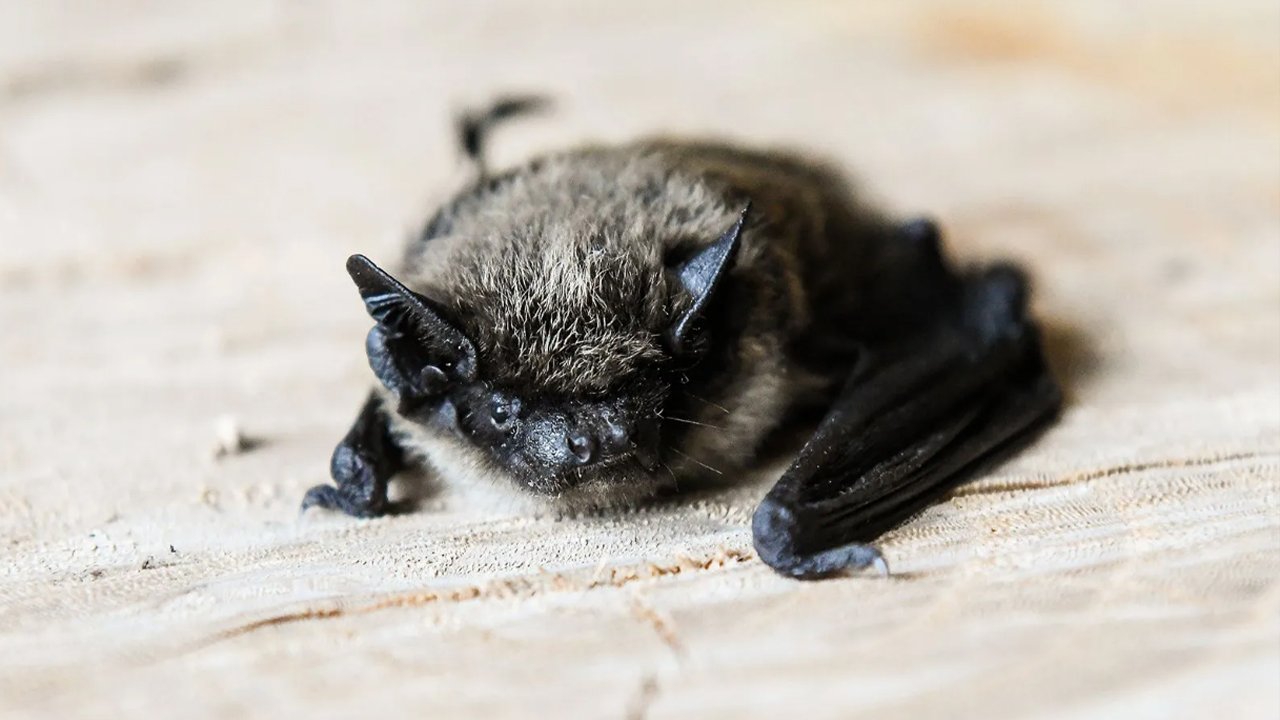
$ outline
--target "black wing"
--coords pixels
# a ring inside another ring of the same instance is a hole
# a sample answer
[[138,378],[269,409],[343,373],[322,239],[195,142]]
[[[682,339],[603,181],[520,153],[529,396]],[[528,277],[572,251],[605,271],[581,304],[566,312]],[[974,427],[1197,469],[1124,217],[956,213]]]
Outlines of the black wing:
[[753,516],[754,544],[761,559],[780,573],[801,579],[818,577],[871,564],[888,573],[879,551],[866,544],[923,508],[970,475],[978,465],[1020,445],[1060,407],[1060,394],[1042,359],[1038,330],[1025,313],[1026,284],[1021,274],[1011,267],[998,266],[962,279],[937,309],[937,321],[911,337],[869,348],[824,419],[792,465],[763,500]]
[[487,167],[485,155],[485,141],[490,130],[496,125],[507,119],[526,114],[543,111],[550,106],[550,101],[545,97],[534,95],[520,95],[497,99],[482,110],[466,112],[459,117],[457,121],[459,143],[464,153],[477,167],[481,176],[487,175]]

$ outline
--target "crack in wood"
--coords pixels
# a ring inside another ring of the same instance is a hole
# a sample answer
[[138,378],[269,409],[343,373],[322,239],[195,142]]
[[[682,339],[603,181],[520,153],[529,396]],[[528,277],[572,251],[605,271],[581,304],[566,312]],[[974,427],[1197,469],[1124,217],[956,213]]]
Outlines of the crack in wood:
[[1128,463],[1094,470],[1080,472],[1040,482],[1032,480],[991,481],[980,485],[963,485],[952,491],[949,497],[970,497],[1011,492],[1056,488],[1121,475],[1159,469],[1177,469],[1209,466],[1244,460],[1280,458],[1280,452],[1238,452],[1198,458],[1177,458]]
[[[180,654],[246,635],[265,628],[316,620],[327,620],[349,615],[370,613],[389,609],[415,607],[440,603],[461,603],[479,600],[527,599],[550,592],[587,591],[607,587],[620,588],[642,580],[705,572],[754,561],[754,552],[727,547],[700,559],[681,555],[666,564],[649,563],[611,567],[607,575],[597,571],[581,579],[585,573],[540,573],[536,575],[494,579],[488,583],[445,589],[431,589],[390,595],[365,604],[349,607],[340,604],[327,607],[314,607],[268,617],[231,628],[195,643]],[[661,639],[679,653],[679,641],[672,633],[670,623],[650,622]]]

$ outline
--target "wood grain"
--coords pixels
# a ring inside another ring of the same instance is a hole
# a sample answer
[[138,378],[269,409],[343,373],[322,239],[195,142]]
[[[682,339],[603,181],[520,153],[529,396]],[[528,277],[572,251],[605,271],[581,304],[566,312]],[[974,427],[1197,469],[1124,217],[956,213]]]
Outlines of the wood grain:
[[[1253,0],[1190,4],[866,2],[420,3],[0,3],[0,717],[775,717],[1277,717],[1280,706],[1280,6]],[[1061,423],[1032,447],[884,539],[895,575],[800,584],[775,577],[752,556],[747,520],[780,461],[731,490],[619,516],[560,518],[435,477],[408,484],[424,498],[417,513],[369,521],[296,513],[303,490],[318,480],[370,381],[360,345],[367,322],[341,265],[356,250],[385,262],[458,178],[450,114],[505,90],[544,90],[559,99],[557,112],[502,131],[493,150],[501,165],[565,144],[667,131],[790,144],[829,154],[860,176],[866,191],[898,212],[937,214],[958,258],[1012,257],[1032,268],[1053,360],[1071,399]],[[255,443],[215,460],[230,426]]]

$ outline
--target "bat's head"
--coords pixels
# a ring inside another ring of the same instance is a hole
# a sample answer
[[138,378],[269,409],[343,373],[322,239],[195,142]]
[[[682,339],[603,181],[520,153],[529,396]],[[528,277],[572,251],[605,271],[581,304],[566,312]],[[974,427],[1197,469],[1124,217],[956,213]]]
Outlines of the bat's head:
[[[598,244],[566,257],[524,257],[486,263],[481,272],[543,274],[543,279],[515,286],[478,282],[447,300],[436,300],[408,288],[362,255],[352,256],[346,266],[376,324],[367,337],[368,360],[377,377],[398,400],[398,415],[432,430],[454,435],[530,491],[556,495],[582,485],[613,486],[659,485],[668,477],[663,439],[670,397],[708,348],[707,320],[736,252],[747,216],[746,210],[715,240],[675,260],[627,264]],[[508,289],[484,293],[484,287]]]

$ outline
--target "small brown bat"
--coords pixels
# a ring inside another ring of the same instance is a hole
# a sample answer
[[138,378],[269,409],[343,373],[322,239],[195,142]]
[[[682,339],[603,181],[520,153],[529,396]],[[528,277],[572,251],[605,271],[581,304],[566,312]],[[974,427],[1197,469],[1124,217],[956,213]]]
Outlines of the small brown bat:
[[365,517],[386,513],[388,481],[402,468],[427,461],[447,479],[483,473],[567,504],[631,505],[715,474],[733,475],[751,464],[763,442],[807,413],[823,417],[798,457],[760,504],[752,522],[758,556],[781,573],[807,579],[867,565],[887,566],[869,542],[943,494],[986,462],[1016,447],[1057,412],[1061,396],[1042,359],[1038,329],[1027,314],[1025,276],[1007,263],[958,271],[942,255],[938,228],[928,220],[895,221],[859,203],[849,184],[826,164],[792,154],[707,142],[648,140],[614,147],[590,146],[544,156],[498,175],[483,172],[483,139],[496,120],[531,108],[529,100],[504,101],[462,123],[462,143],[480,170],[476,181],[441,208],[411,243],[395,277],[358,254],[346,265],[375,324],[365,340],[370,365],[380,384],[332,456],[333,485],[313,487],[302,502]]

